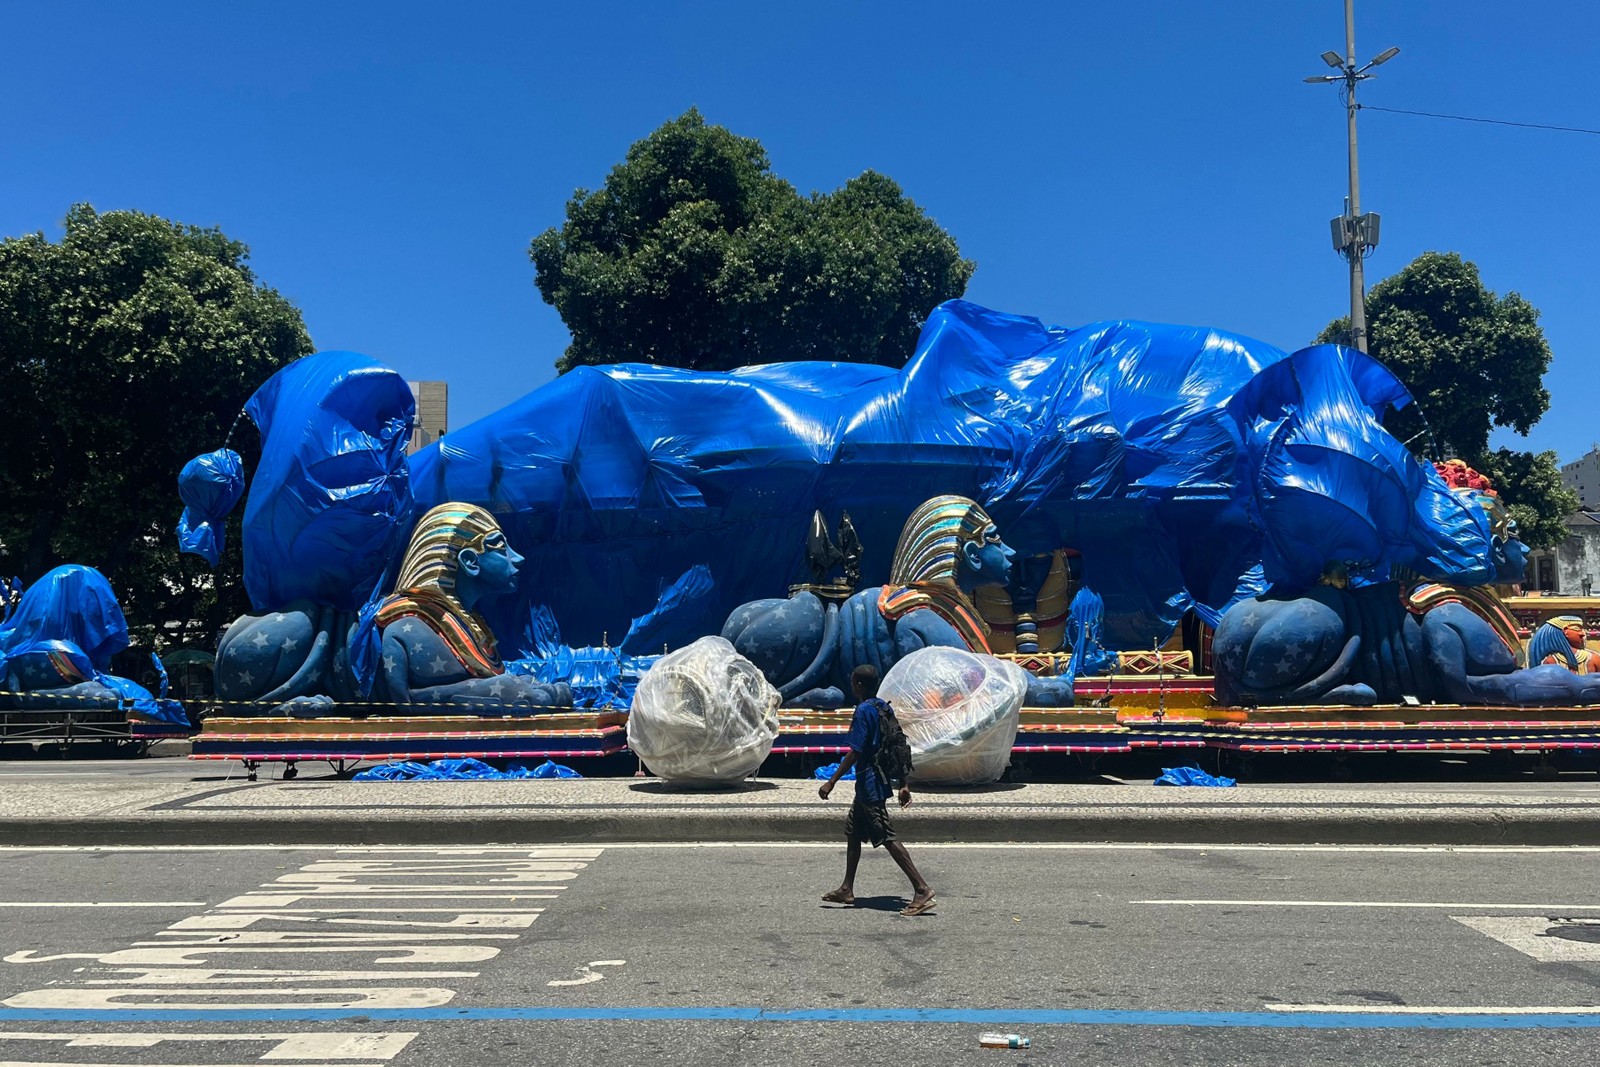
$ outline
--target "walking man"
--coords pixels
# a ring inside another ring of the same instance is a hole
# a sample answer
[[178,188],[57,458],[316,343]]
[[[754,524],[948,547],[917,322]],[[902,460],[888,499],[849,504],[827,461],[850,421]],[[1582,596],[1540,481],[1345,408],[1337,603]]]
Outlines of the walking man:
[[[902,762],[898,760],[885,760],[885,733],[881,719],[894,713],[885,702],[877,698],[880,676],[872,665],[860,665],[851,674],[851,685],[857,706],[847,739],[848,751],[829,780],[819,788],[819,796],[826,801],[841,776],[856,767],[856,795],[846,822],[847,860],[842,886],[823,895],[824,902],[846,905],[855,904],[853,886],[864,840],[885,848],[912,883],[913,899],[899,914],[907,916],[922,915],[936,906],[934,894],[915,866],[904,846],[896,838],[886,805],[895,784],[899,785],[898,797],[901,808],[911,803],[911,793],[903,778],[897,783],[885,775],[886,764]],[[896,726],[891,743],[905,744]],[[903,764],[909,769],[909,758]]]

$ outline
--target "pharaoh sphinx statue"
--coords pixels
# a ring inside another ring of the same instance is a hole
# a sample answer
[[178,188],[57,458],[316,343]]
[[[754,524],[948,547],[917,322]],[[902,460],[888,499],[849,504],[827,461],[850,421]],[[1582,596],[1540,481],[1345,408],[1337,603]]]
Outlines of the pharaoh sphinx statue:
[[[754,662],[790,706],[837,707],[845,703],[849,674],[857,665],[870,664],[883,673],[911,652],[934,645],[990,654],[989,628],[972,599],[974,589],[1008,581],[1015,553],[1001,539],[996,524],[978,503],[962,496],[945,495],[926,501],[907,519],[898,542],[888,584],[852,593],[841,601],[801,587],[788,598],[755,601],[736,608],[721,631],[743,656]],[[1067,678],[1032,678],[1026,699],[1029,706],[1055,707],[1072,704],[1072,684]]]
[[[1356,587],[1345,567],[1332,563],[1316,588],[1294,595],[1268,594],[1238,603],[1223,616],[1212,641],[1218,703],[1235,706],[1400,704],[1404,699],[1469,705],[1552,706],[1600,704],[1600,676],[1578,672],[1576,661],[1554,662],[1550,657],[1568,645],[1556,627],[1548,625],[1535,634],[1536,655],[1523,650],[1515,622],[1492,586],[1465,587],[1394,580]],[[1471,484],[1455,486],[1487,513],[1497,584],[1520,582],[1529,554],[1512,517],[1474,471]]]
[[494,517],[476,504],[446,503],[429,510],[417,523],[404,556],[394,592],[357,615],[302,601],[274,614],[242,617],[229,627],[218,649],[215,670],[218,697],[308,717],[329,712],[338,704],[406,705],[411,713],[464,708],[480,714],[520,714],[572,706],[571,689],[564,683],[542,683],[529,676],[507,673],[490,628],[474,609],[482,598],[512,590],[521,556],[512,549]]

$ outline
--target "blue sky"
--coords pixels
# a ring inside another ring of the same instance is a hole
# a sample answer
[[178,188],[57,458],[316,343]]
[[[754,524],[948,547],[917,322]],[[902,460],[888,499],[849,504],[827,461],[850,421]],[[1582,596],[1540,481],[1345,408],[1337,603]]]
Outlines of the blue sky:
[[[414,378],[447,378],[457,428],[549,379],[567,336],[556,312],[539,300],[526,250],[531,236],[558,222],[575,187],[596,187],[633,141],[694,104],[712,121],[764,142],[777,172],[805,191],[834,188],[869,167],[893,176],[979,263],[968,298],[1065,325],[1122,317],[1219,326],[1295,349],[1347,308],[1346,268],[1330,249],[1327,220],[1340,212],[1345,186],[1344,119],[1333,88],[1301,84],[1344,39],[1340,0],[1003,4],[898,3],[281,3],[11,4],[0,9],[0,235],[58,231],[69,204],[136,209],[222,230],[250,245],[257,274],[300,306],[317,346],[365,351]],[[1367,265],[1374,281],[1426,250],[1458,251],[1479,264],[1491,289],[1519,291],[1537,307],[1557,358],[1547,382],[1555,401],[1530,441],[1572,460],[1599,438],[1594,396],[1600,138],[1369,113],[1361,115],[1362,206],[1383,213],[1383,242]],[[1600,8],[1565,1],[1361,0],[1357,13],[1357,53],[1404,49],[1362,93],[1374,105],[1600,128],[1594,67]]]

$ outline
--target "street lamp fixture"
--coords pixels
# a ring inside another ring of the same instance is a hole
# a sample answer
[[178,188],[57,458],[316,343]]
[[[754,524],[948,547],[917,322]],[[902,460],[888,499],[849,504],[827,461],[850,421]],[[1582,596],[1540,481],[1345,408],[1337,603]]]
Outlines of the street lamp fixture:
[[1338,70],[1339,74],[1305,77],[1304,81],[1309,84],[1338,83],[1347,108],[1349,191],[1344,214],[1330,221],[1334,250],[1350,263],[1351,345],[1364,353],[1368,349],[1364,298],[1364,274],[1363,261],[1377,245],[1380,219],[1377,213],[1362,214],[1360,210],[1356,118],[1356,87],[1358,82],[1376,76],[1368,72],[1399,54],[1399,47],[1387,48],[1364,66],[1357,67],[1355,57],[1353,0],[1345,0],[1346,51],[1343,57],[1331,49],[1320,55],[1327,65]]
[[1400,47],[1390,47],[1377,56],[1362,69],[1364,71],[1383,64],[1396,56],[1400,53]]

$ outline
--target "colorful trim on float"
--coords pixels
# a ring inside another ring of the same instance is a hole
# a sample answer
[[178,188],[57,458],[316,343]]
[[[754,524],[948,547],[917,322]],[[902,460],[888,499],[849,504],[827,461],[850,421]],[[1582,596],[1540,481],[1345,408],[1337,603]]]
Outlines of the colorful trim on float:
[[[1104,691],[1086,690],[1083,704],[1069,709],[1023,709],[1014,751],[1019,754],[1112,754],[1139,750],[1210,748],[1262,753],[1550,750],[1600,750],[1600,706],[1561,708],[1470,707],[1454,705],[1336,706],[1225,708],[1211,704],[1209,678],[1194,676],[1159,681],[1151,676],[1118,675]],[[494,718],[465,715],[411,715],[306,719],[211,716],[194,739],[192,758],[256,761],[425,759],[470,756],[481,758],[575,758],[612,755],[626,750],[626,712],[608,711]],[[844,751],[851,710],[784,710],[779,713],[779,734],[772,751],[778,756],[837,755]]]

